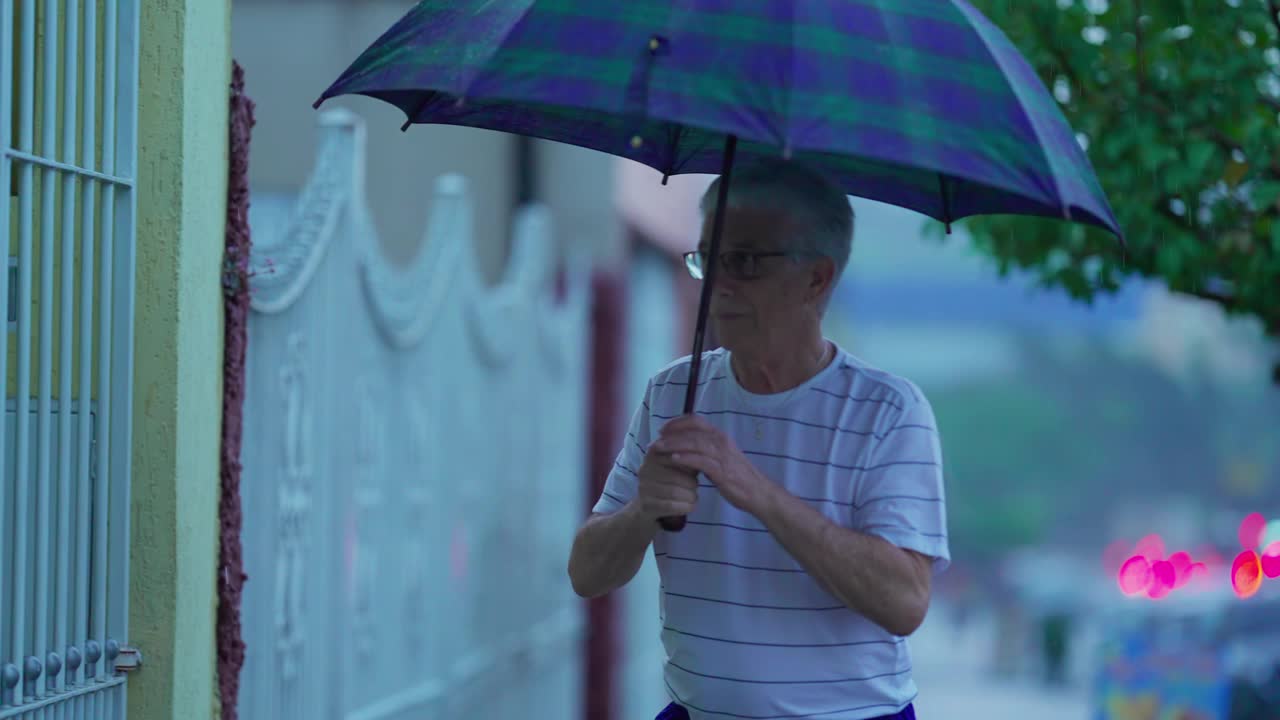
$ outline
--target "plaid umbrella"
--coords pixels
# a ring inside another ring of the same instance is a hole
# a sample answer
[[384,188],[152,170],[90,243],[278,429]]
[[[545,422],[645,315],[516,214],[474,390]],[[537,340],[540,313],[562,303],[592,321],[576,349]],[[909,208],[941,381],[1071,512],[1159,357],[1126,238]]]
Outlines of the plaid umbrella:
[[[344,94],[366,95],[394,104],[406,113],[407,122],[462,125],[504,131],[587,147],[641,162],[669,175],[718,172],[723,175],[708,256],[716,258],[733,161],[784,155],[819,169],[853,195],[906,207],[947,223],[972,215],[1005,213],[1063,218],[1121,233],[1088,160],[1052,96],[1004,34],[964,0],[590,0],[423,0],[362,54],[315,103]],[[692,413],[708,304],[717,262],[706,267],[685,410]]]

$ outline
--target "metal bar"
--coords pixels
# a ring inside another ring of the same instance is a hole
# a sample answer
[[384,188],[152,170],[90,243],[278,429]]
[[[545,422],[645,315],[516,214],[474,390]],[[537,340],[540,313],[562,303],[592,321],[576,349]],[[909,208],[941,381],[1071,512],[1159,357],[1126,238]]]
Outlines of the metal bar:
[[[54,650],[62,656],[63,668],[57,678],[56,690],[65,691],[73,681],[70,677],[68,645],[75,639],[68,637],[72,620],[68,608],[73,579],[70,552],[73,534],[71,508],[74,498],[72,491],[72,414],[77,406],[83,407],[84,400],[75,404],[72,393],[75,268],[76,195],[78,183],[74,174],[64,173],[62,192],[62,232],[60,297],[59,390],[59,431],[58,435],[59,481],[58,558],[57,567],[58,589],[55,614]],[[76,108],[78,97],[77,71],[79,46],[78,29],[78,0],[64,0],[64,59],[63,142],[62,157],[72,163],[76,156]],[[65,716],[66,710],[59,710],[59,714]]]
[[134,187],[135,181],[131,178],[88,169],[83,166],[53,159],[17,150],[10,150],[6,153],[15,160],[20,160],[45,169],[54,170],[96,180],[110,184],[127,187]]
[[[32,201],[34,167],[25,163],[20,169],[19,187],[18,298],[18,333],[16,433],[14,574],[13,621],[13,659],[18,668],[23,671],[24,679],[15,695],[24,699],[28,696],[29,689],[25,681],[25,662],[29,651],[27,622],[28,568],[30,561],[28,553],[28,517],[30,512],[29,441],[30,337],[31,254],[33,210]],[[27,151],[34,148],[34,74],[35,0],[25,0],[20,52],[21,59],[18,148]]]
[[[90,548],[91,507],[90,410],[92,390],[94,249],[95,245],[95,205],[99,184],[95,178],[89,177],[83,182],[81,216],[79,367],[78,390],[80,413],[78,418],[77,487],[77,521],[74,535],[77,553],[74,640],[80,652],[82,661],[73,682],[83,682],[91,676],[85,661],[85,646],[89,636]],[[97,78],[97,0],[87,0],[83,8],[84,16],[83,83],[81,165],[92,168],[96,158]],[[86,710],[81,701],[81,715]]]
[[[117,677],[109,680],[105,684],[79,688],[66,694],[47,698],[37,704],[28,705],[18,708],[0,710],[0,720],[9,720],[37,710],[74,699],[91,701],[98,697],[110,697],[110,693],[117,692],[119,687],[125,683],[125,677]],[[85,716],[97,720],[99,716],[90,712]]]
[[[111,298],[113,311],[112,356],[108,375],[113,389],[109,415],[104,405],[104,417],[112,428],[109,449],[112,524],[110,528],[110,545],[113,549],[112,572],[109,578],[108,597],[109,606],[108,629],[122,645],[129,639],[128,619],[132,436],[136,242],[136,193],[132,187],[111,186],[118,205],[113,237],[119,237],[119,244],[111,255],[114,265],[114,285],[107,283],[105,297]],[[107,171],[132,177],[136,174],[140,12],[140,1],[122,0],[119,10],[118,56],[121,62],[118,91],[118,131],[112,137],[118,143]],[[118,689],[118,717],[123,717],[127,685]]]
[[[12,61],[14,5],[12,0],[0,0],[0,48],[6,48],[0,55],[0,237],[2,241],[4,262],[0,269],[0,302],[8,303],[8,260],[10,241],[10,202],[12,161],[7,152],[12,143]],[[13,513],[9,478],[11,473],[4,455],[0,452],[0,616],[10,605],[10,579],[13,572],[7,554],[13,542],[8,529],[10,513]],[[0,668],[11,660],[13,651],[8,617],[0,617]],[[0,334],[0,379],[7,385],[8,325],[6,308],[4,323],[6,330]],[[0,445],[5,437],[6,411],[0,414]],[[0,685],[0,706],[4,705],[3,688]]]
[[[49,631],[50,585],[53,579],[50,570],[50,544],[53,518],[51,505],[52,483],[51,475],[52,379],[53,292],[57,177],[54,171],[42,170],[40,245],[39,251],[40,287],[37,308],[39,326],[38,337],[37,379],[38,383],[36,481],[37,510],[35,515],[36,575],[34,612],[35,620],[34,655],[43,666],[42,673],[35,681],[34,697],[40,701],[46,694],[49,666]],[[58,149],[57,121],[58,99],[58,0],[44,0],[43,76],[41,144],[44,157],[56,158]]]
[[[94,554],[92,586],[93,599],[92,636],[105,651],[107,638],[108,521],[110,506],[110,430],[112,318],[114,311],[112,303],[113,240],[115,199],[114,185],[104,186],[99,241],[99,272],[98,397],[97,448],[94,508],[93,512]],[[113,172],[115,164],[115,128],[117,63],[116,54],[117,8],[114,0],[106,0],[104,20],[104,78],[102,103],[103,131],[103,150],[102,167],[108,173]],[[101,665],[95,664],[95,677],[102,682],[108,675],[108,661],[104,653]]]

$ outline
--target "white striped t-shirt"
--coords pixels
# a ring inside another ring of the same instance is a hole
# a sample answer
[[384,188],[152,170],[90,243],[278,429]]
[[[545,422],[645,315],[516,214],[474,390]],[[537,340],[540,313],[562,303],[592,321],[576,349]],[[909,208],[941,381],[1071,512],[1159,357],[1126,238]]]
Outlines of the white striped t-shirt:
[[[659,613],[667,659],[664,675],[670,697],[688,708],[694,720],[733,718],[831,720],[859,720],[898,712],[916,696],[907,642],[846,607],[818,585],[755,517],[725,502],[707,478],[699,476],[698,503],[682,533],[659,531],[652,546],[661,577]],[[935,573],[949,564],[939,438],[931,407],[914,383],[873,368],[839,348],[831,365],[796,389],[772,395],[750,394],[737,383],[724,348],[705,353],[696,407],[699,414],[730,436],[760,471],[836,523],[935,558]],[[636,472],[649,445],[666,422],[681,414],[689,373],[688,357],[669,365],[652,378],[594,512],[611,514],[635,496]]]

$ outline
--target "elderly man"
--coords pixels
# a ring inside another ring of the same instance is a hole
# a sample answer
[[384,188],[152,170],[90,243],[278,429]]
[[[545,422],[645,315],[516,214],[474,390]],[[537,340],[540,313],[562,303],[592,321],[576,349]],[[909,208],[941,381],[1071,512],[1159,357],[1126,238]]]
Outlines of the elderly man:
[[[851,252],[854,214],[845,194],[821,176],[794,163],[775,161],[743,169],[731,183],[720,257],[705,257],[718,180],[703,197],[704,228],[700,250],[685,257],[691,273],[700,278],[707,262],[720,262],[710,314],[721,347],[704,355],[696,416],[681,416],[690,358],[676,361],[652,376],[600,499],[574,540],[568,570],[575,591],[584,598],[604,595],[634,578],[651,543],[663,584],[658,604],[666,653],[665,680],[672,703],[658,718],[819,718],[826,720],[914,717],[915,687],[906,637],[920,626],[929,605],[931,576],[949,564],[939,440],[931,407],[915,384],[872,367],[823,337],[820,320]],[[687,527],[677,534],[660,530],[660,517],[688,515]]]

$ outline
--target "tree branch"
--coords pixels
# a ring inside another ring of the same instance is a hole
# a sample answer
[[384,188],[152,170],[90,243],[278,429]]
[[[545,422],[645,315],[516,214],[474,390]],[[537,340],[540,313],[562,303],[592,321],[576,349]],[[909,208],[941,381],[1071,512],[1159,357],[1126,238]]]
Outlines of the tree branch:
[[1280,41],[1280,0],[1268,0],[1270,18],[1277,31],[1277,40]]
[[1133,0],[1135,11],[1134,27],[1135,39],[1135,61],[1137,73],[1137,82],[1139,93],[1143,95],[1146,91],[1146,64],[1145,60],[1142,24],[1142,11],[1141,0]]
[[1214,302],[1229,310],[1237,308],[1237,301],[1234,296],[1203,289],[1192,290],[1180,289],[1174,288],[1175,292],[1193,296],[1202,299]]

